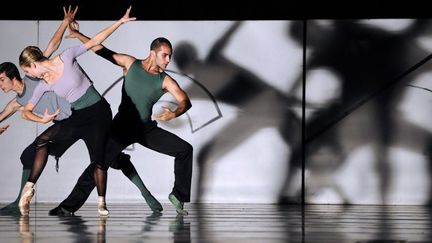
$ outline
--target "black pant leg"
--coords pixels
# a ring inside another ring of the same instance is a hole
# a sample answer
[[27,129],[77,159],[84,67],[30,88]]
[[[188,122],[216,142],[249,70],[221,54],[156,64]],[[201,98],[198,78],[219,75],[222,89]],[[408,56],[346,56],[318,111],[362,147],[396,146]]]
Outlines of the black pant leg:
[[79,178],[77,182],[69,196],[64,200],[60,204],[60,206],[67,210],[71,212],[75,212],[82,207],[83,204],[85,203],[92,191],[96,186],[93,175],[94,168],[94,164],[90,164],[83,172]]
[[174,134],[159,127],[156,127],[144,133],[146,134],[140,139],[139,143],[144,146],[151,149],[164,154],[169,155],[174,157],[174,172],[175,178],[173,192],[176,197],[183,202],[190,202],[192,172],[193,148],[191,144]]
[[23,166],[23,169],[32,169],[36,152],[36,148],[35,141],[25,148],[20,157],[21,162]]

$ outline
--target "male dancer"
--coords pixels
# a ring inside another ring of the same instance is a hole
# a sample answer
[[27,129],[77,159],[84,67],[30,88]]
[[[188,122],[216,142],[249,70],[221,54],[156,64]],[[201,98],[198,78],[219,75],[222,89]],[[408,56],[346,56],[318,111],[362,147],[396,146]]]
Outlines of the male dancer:
[[[111,167],[124,169],[125,165],[119,161],[113,161],[117,154],[131,144],[138,143],[146,147],[171,156],[175,157],[175,180],[174,187],[168,198],[174,205],[178,214],[187,215],[188,213],[184,208],[184,202],[190,202],[190,196],[192,173],[192,165],[193,149],[191,145],[177,136],[158,127],[156,121],[151,119],[152,107],[166,91],[171,93],[178,102],[178,107],[173,111],[165,107],[163,113],[152,116],[157,120],[168,121],[185,113],[191,106],[188,96],[179,86],[176,81],[168,75],[164,71],[170,60],[172,51],[171,43],[166,38],[157,38],[151,44],[149,56],[143,60],[138,60],[129,55],[116,53],[100,45],[92,48],[97,54],[122,67],[125,75],[125,80],[123,84],[121,102],[118,113],[114,117],[110,135],[107,143],[105,160]],[[57,207],[50,211],[50,213],[67,205],[73,205],[77,208],[81,207],[95,186],[89,174],[84,172],[69,196]],[[78,24],[73,24],[68,26],[71,32],[68,37],[75,37],[84,43],[90,39],[78,31]],[[86,195],[82,193],[87,190]]]

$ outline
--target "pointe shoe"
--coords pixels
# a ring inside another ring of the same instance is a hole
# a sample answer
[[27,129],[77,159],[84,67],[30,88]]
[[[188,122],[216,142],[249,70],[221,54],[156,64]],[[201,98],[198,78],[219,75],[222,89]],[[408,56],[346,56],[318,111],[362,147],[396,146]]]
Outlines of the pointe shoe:
[[100,216],[108,216],[109,214],[109,210],[107,208],[105,203],[99,203],[98,208],[98,212]]
[[23,188],[22,190],[20,199],[18,204],[21,215],[26,216],[24,215],[29,215],[30,205],[31,200],[34,194],[34,183],[28,182],[27,182]]

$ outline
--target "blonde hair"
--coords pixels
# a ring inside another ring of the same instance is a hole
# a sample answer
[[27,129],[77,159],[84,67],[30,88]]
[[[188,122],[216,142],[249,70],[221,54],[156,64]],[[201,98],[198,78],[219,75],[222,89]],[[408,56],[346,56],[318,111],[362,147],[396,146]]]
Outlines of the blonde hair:
[[19,57],[19,65],[29,67],[31,63],[38,61],[43,61],[49,59],[43,55],[43,53],[38,47],[34,46],[27,46],[21,53]]

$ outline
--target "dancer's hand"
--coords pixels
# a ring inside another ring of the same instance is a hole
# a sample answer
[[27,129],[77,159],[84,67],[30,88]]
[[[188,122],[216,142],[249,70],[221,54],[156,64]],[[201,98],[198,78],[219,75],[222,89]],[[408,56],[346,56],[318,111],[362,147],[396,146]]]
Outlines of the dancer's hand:
[[72,22],[68,25],[69,34],[64,37],[66,38],[78,38],[79,34],[79,26],[78,22],[74,21]]
[[168,121],[176,117],[175,113],[172,111],[167,107],[163,106],[163,112],[159,114],[155,115],[153,115],[153,119],[159,120],[162,121]]
[[131,10],[132,6],[128,6],[130,7],[126,10],[126,12],[123,17],[119,20],[122,24],[130,21],[136,20],[136,17],[130,17],[129,14]]
[[78,7],[77,5],[73,11],[72,12],[71,6],[70,4],[67,11],[65,7],[63,7],[64,14],[64,18],[63,21],[67,22],[69,24],[73,22],[75,18],[76,13],[78,9]]
[[45,109],[45,111],[41,121],[41,123],[47,123],[53,120],[54,120],[55,117],[60,113],[60,109],[57,109],[53,114],[49,114],[48,111],[48,109]]
[[3,127],[0,127],[0,134],[1,134],[8,129],[10,125],[7,125]]

